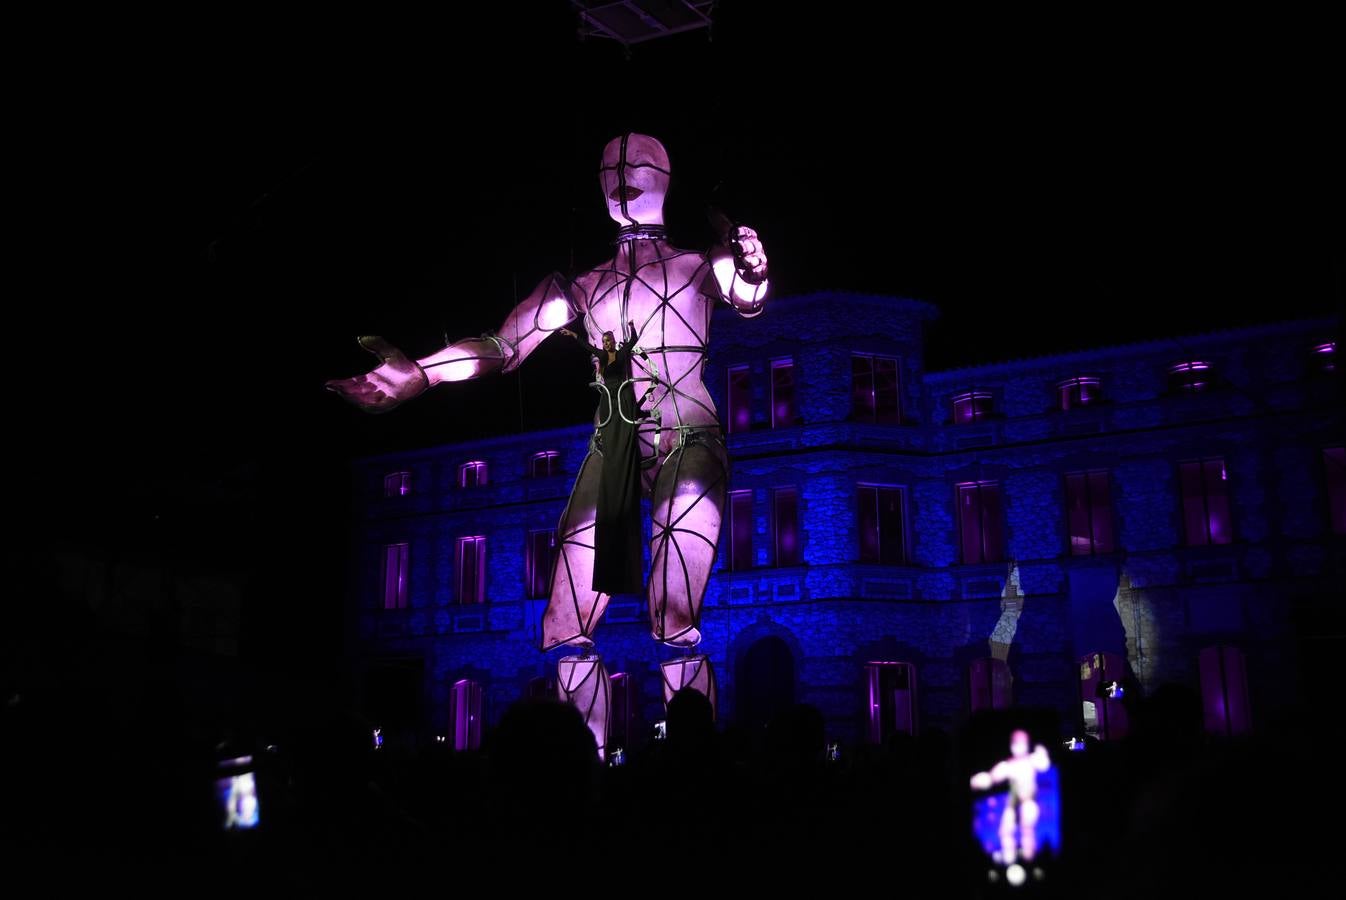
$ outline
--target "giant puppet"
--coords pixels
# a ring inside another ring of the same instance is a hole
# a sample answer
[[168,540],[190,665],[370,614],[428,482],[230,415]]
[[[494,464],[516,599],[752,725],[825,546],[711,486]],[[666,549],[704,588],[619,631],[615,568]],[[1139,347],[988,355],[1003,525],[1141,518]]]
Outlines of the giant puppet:
[[[705,252],[678,249],[668,242],[662,212],[670,177],[669,157],[658,139],[628,133],[605,146],[599,176],[609,215],[619,225],[613,258],[571,280],[553,273],[519,303],[496,332],[458,341],[415,361],[379,337],[361,337],[359,342],[381,360],[369,374],[328,382],[328,387],[367,412],[387,412],[442,382],[457,382],[515,369],[549,336],[577,322],[591,347],[603,343],[603,336],[625,348],[627,373],[615,387],[601,372],[593,386],[600,394],[594,433],[558,526],[558,551],[542,626],[542,650],[570,644],[581,651],[558,662],[558,691],[584,714],[602,752],[607,742],[610,686],[592,636],[616,588],[595,565],[596,546],[610,551],[619,540],[629,555],[629,532],[616,517],[630,505],[614,498],[631,474],[629,455],[615,452],[613,434],[634,432],[639,456],[635,477],[651,498],[651,560],[647,589],[652,638],[676,648],[697,646],[702,602],[716,551],[728,479],[728,459],[714,404],[702,380],[713,308],[724,303],[746,318],[761,314],[767,289],[767,257],[753,229],[723,225],[720,244]],[[715,702],[715,680],[707,657],[697,654],[673,658],[662,665],[665,699],[681,687],[695,687]]]

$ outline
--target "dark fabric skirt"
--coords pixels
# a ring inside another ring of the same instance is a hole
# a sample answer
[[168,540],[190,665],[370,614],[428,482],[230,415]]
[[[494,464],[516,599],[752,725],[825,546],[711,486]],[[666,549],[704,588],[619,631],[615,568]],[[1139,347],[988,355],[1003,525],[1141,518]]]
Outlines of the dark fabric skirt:
[[[609,419],[599,432],[599,445],[602,455],[602,467],[596,509],[595,534],[595,561],[591,589],[609,594],[640,594],[643,588],[642,535],[640,509],[641,487],[640,454],[636,425],[626,422],[615,408],[609,417],[606,397],[600,404],[599,417]],[[638,418],[638,409],[633,388],[630,384],[622,391],[620,386],[626,377],[624,368],[615,363],[606,368],[622,370],[603,377],[610,396],[616,398],[621,390],[621,409],[628,417]]]

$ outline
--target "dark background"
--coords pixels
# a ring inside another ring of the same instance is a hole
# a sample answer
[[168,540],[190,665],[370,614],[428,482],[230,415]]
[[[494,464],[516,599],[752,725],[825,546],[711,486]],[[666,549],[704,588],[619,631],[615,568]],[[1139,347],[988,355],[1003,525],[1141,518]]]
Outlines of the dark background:
[[[1071,10],[1032,19],[960,9],[946,19],[875,12],[879,4],[719,4],[716,27],[633,47],[577,39],[572,8],[554,1],[374,22],[335,13],[289,20],[222,7],[185,17],[60,21],[15,33],[32,55],[16,88],[24,127],[10,137],[28,151],[12,173],[20,195],[16,268],[36,275],[12,284],[11,398],[20,601],[7,626],[7,647],[34,640],[13,681],[89,678],[138,658],[174,655],[172,623],[124,634],[83,608],[63,558],[132,561],[166,573],[201,572],[242,586],[238,661],[244,670],[338,682],[349,571],[350,457],[578,422],[591,410],[581,353],[554,341],[516,375],[444,388],[389,416],[364,416],[321,389],[324,380],[369,368],[354,336],[380,333],[416,356],[498,325],[513,303],[550,271],[575,272],[603,260],[613,233],[596,186],[602,144],[628,128],[662,138],[675,170],[667,211],[674,242],[699,248],[710,241],[703,208],[713,202],[763,235],[777,295],[835,288],[917,297],[939,306],[926,361],[932,369],[1334,311],[1343,299],[1339,53],[1324,22],[1121,9],[1090,20]],[[47,635],[91,633],[113,647],[102,662]]]

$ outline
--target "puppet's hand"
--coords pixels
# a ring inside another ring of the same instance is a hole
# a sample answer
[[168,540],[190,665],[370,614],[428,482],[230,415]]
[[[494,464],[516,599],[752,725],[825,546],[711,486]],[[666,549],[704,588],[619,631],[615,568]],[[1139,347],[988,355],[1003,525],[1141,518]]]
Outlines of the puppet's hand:
[[767,257],[756,231],[746,226],[739,226],[735,231],[731,244],[734,254],[736,267],[743,279],[751,284],[759,284],[767,278]]
[[380,365],[367,374],[344,379],[334,379],[326,383],[327,388],[367,412],[380,413],[389,411],[424,392],[429,387],[429,379],[421,366],[382,338],[375,336],[361,336],[357,342],[380,359]]

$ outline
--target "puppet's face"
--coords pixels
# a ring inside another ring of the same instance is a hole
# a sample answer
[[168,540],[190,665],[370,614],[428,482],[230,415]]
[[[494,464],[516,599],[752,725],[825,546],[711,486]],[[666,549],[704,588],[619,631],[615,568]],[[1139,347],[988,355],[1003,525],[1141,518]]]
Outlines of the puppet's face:
[[669,182],[669,163],[666,151],[658,140],[645,135],[629,134],[614,139],[605,146],[600,172],[600,180],[609,215],[621,225],[664,223],[662,209]]
[[1011,753],[1013,757],[1022,757],[1028,755],[1030,751],[1029,747],[1030,739],[1029,735],[1024,730],[1015,730],[1011,737]]

